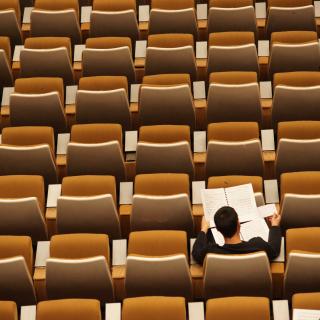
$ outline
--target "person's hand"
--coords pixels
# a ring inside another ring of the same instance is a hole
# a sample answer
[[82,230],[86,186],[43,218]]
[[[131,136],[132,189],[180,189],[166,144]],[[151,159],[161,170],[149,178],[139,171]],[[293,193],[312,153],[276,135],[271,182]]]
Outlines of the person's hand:
[[204,215],[201,222],[201,231],[202,231],[206,233],[207,233],[209,226],[208,222],[206,220]]
[[272,226],[279,226],[280,224],[281,218],[280,213],[279,215],[276,211],[270,219],[271,225]]

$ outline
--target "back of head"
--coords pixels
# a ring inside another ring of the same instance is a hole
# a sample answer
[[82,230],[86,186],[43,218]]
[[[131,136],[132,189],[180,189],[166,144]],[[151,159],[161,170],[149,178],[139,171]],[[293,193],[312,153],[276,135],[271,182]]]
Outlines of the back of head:
[[215,213],[214,220],[217,230],[222,233],[222,235],[226,238],[230,238],[235,235],[237,231],[238,223],[238,217],[237,213],[233,208],[228,206],[225,206],[221,208]]

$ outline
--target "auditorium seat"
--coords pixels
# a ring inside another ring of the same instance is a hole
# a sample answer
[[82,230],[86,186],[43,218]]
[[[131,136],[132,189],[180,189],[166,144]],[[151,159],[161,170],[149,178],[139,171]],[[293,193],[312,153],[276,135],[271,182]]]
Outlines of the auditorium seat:
[[67,150],[67,176],[86,175],[112,175],[116,177],[117,182],[125,180],[125,167],[122,148],[122,129],[120,124],[81,124],[77,125],[73,125],[71,131],[71,141],[68,145]]
[[206,177],[217,176],[234,175],[263,176],[264,167],[262,155],[261,143],[259,139],[259,133],[258,124],[253,122],[247,122],[229,123],[213,123],[208,126],[208,145],[206,159]]
[[196,40],[198,37],[198,30],[195,7],[195,1],[193,0],[174,1],[162,0],[152,0],[151,3],[151,7],[149,25],[149,34],[183,33],[192,34]]
[[213,320],[217,319],[230,320],[236,319],[257,320],[271,320],[270,313],[269,300],[264,297],[238,297],[234,296],[236,297],[231,297],[211,299],[208,300],[206,306],[206,320]]
[[51,37],[49,36],[69,37],[74,45],[82,42],[79,18],[79,5],[78,0],[57,0],[53,1],[49,0],[35,0],[34,7],[31,13],[31,28],[30,33],[32,37]]
[[61,195],[58,199],[57,206],[57,231],[62,234],[71,233],[104,233],[108,234],[110,238],[115,239],[120,238],[120,224],[117,209],[116,182],[113,176],[102,176],[81,176],[65,177],[62,182],[62,186]]
[[157,34],[148,36],[148,45],[146,53],[145,70],[146,75],[164,74],[173,73],[189,73],[192,80],[197,80],[197,71],[194,47],[194,39],[192,34],[187,34],[173,33],[171,34]]
[[46,262],[46,284],[48,299],[79,298],[97,299],[103,302],[110,302],[114,300],[113,286],[109,267],[110,263],[109,240],[108,236],[104,234],[69,234],[65,235],[56,235],[51,238],[50,245],[50,257]]
[[45,201],[45,191],[43,177],[39,176],[25,175],[11,175],[7,176],[0,176],[0,210],[1,214],[0,223],[0,234],[5,235],[26,235],[30,236],[33,242],[47,239],[47,230],[44,217]]
[[65,132],[67,127],[66,117],[64,109],[64,86],[62,78],[38,77],[40,78],[20,78],[15,81],[14,93],[10,95],[10,101],[9,105],[10,111],[10,122],[12,126],[49,126],[54,128],[55,132]]
[[128,298],[124,299],[122,309],[122,320],[132,320],[147,319],[160,320],[164,319],[169,320],[185,320],[187,319],[185,307],[185,299],[181,297],[169,297],[149,296],[151,297],[146,297]]
[[[278,125],[278,130],[277,135],[278,141],[283,138],[290,139],[300,139],[304,140],[313,139],[319,139],[320,137],[320,121],[311,121],[305,120],[307,121],[289,121],[279,122]],[[305,111],[305,106],[304,104],[303,108]]]
[[10,127],[2,129],[2,143],[0,146],[0,175],[39,175],[44,177],[45,185],[57,183],[57,174],[54,155],[55,151],[54,134],[53,129],[49,127]]
[[298,293],[293,295],[292,300],[292,308],[295,309],[303,309],[320,310],[320,292],[313,292],[311,293]]
[[2,0],[0,3],[0,36],[4,36],[9,38],[12,46],[17,45],[22,43],[21,20],[21,13],[20,4],[19,0]]
[[161,75],[145,76],[143,79],[139,94],[139,121],[140,125],[159,125],[163,124],[184,125],[189,125],[192,132],[195,127],[195,110],[191,88],[189,75],[185,74],[159,74]]
[[[191,150],[190,139],[190,130],[188,126],[166,125],[161,125],[157,126],[141,126],[139,132],[139,141],[137,146],[136,159],[136,174],[147,173],[185,173],[189,175],[190,180],[192,180],[194,175],[194,167]],[[175,161],[170,161],[170,159],[175,159]]]
[[[0,91],[3,87],[7,87],[12,85],[13,83],[13,78],[11,68],[11,50],[10,41],[8,37],[0,37],[0,71],[1,75],[0,80]],[[1,14],[0,12],[0,16],[1,18]]]
[[36,319],[39,320],[53,320],[57,319],[62,320],[69,320],[73,319],[84,320],[102,320],[99,300],[89,299],[61,299],[59,300],[52,300],[39,302],[37,306]]
[[82,53],[83,75],[84,77],[93,76],[126,76],[129,83],[133,83],[135,80],[135,74],[132,56],[132,47],[130,38],[126,37],[101,37],[99,38],[88,38],[86,41],[86,47]]
[[128,91],[128,82],[126,76],[97,76],[93,77],[84,77],[80,79],[78,90],[76,96],[76,123],[120,123],[123,129],[130,129],[131,125],[131,117],[129,108]]
[[183,230],[187,232],[190,237],[194,234],[194,225],[189,194],[190,187],[189,182],[189,178],[187,174],[158,173],[156,174],[140,174],[135,176],[134,194],[133,198],[132,211],[130,219],[131,230]]
[[255,43],[254,32],[229,31],[231,32],[224,32],[210,33],[209,38],[208,68],[208,75],[212,72],[231,71],[251,71],[259,74],[259,67],[257,51]]
[[72,52],[70,39],[65,37],[35,37],[33,38],[27,38],[25,41],[24,47],[21,51],[20,55],[21,67],[21,77],[60,77],[64,79],[64,85],[74,85],[74,75],[71,62],[72,62]]
[[18,305],[31,305],[36,303],[35,292],[31,276],[33,268],[33,251],[31,238],[26,236],[0,236],[0,300],[12,300]]
[[258,32],[255,13],[254,2],[253,0],[238,1],[236,0],[227,1],[219,0],[210,0],[209,3],[208,29],[208,33],[224,32],[229,31],[249,31],[254,33],[256,41],[258,40]]
[[18,312],[16,304],[14,301],[0,301],[0,318],[3,320],[17,320],[18,318]]
[[132,41],[138,40],[139,36],[139,32],[137,19],[136,6],[136,0],[124,0],[120,1],[116,0],[93,0],[93,10],[91,14],[90,31],[90,37],[114,36],[115,37],[130,37]]
[[264,252],[258,252],[256,253],[238,255],[207,254],[204,266],[204,295],[206,299],[221,297],[242,296],[251,296],[272,298],[272,283],[270,267],[268,258]]
[[320,56],[317,32],[312,31],[285,31],[281,32],[273,32],[271,36],[270,47],[269,72],[270,79],[274,73],[282,72],[305,71],[319,71],[320,63]]
[[261,124],[262,120],[262,110],[260,100],[260,91],[256,72],[228,72],[214,72],[210,74],[207,104],[207,123],[231,121],[254,121]]

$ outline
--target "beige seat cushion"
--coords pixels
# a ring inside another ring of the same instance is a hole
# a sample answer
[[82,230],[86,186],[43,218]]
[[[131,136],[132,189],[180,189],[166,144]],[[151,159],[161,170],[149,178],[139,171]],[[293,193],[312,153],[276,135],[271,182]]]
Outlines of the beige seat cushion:
[[269,7],[297,7],[302,6],[313,5],[313,1],[311,0],[268,0],[268,2],[267,2]]
[[233,32],[228,32],[210,33],[209,38],[209,46],[237,46],[239,45],[254,44],[255,42],[254,32],[246,32],[242,31],[236,32],[237,31]]
[[298,71],[294,72],[274,73],[273,84],[275,88],[277,85],[298,86],[303,86],[301,87],[308,86],[315,86],[320,85],[320,72],[314,71]]
[[271,45],[275,43],[280,43],[295,44],[311,42],[318,41],[317,34],[316,32],[312,31],[285,31],[281,32],[273,32],[271,35]]
[[193,35],[191,34],[177,34],[171,33],[173,34],[159,34],[149,35],[148,38],[148,46],[151,47],[169,48],[173,48],[187,46],[194,46],[194,42]]
[[151,3],[152,8],[154,9],[173,10],[178,10],[190,8],[194,8],[195,6],[195,1],[193,0],[182,0],[178,1],[166,0],[152,0]]
[[292,300],[292,308],[303,309],[319,310],[320,308],[320,292],[314,292],[312,293],[298,293],[293,295]]
[[191,140],[190,135],[190,130],[189,126],[183,125],[155,125],[151,126],[144,126],[140,127],[139,134],[139,141],[147,142],[152,143],[172,143],[176,142],[187,141],[190,143]]
[[18,320],[18,315],[16,303],[13,301],[0,301],[0,319],[3,320]]
[[210,0],[210,7],[217,7],[228,8],[232,8],[248,6],[252,6],[254,5],[254,1],[252,0]]
[[104,11],[121,11],[128,10],[132,9],[132,10],[136,11],[136,1],[134,0],[120,0],[122,1],[116,0],[94,0],[93,3],[93,10]]
[[82,77],[79,81],[79,85],[78,89],[80,90],[97,91],[105,91],[118,89],[123,88],[125,89],[128,94],[128,82],[126,77],[124,76],[94,76],[92,77]]
[[142,84],[145,85],[161,85],[166,86],[173,85],[188,84],[191,88],[191,82],[190,75],[188,74],[160,74],[156,75],[152,75],[144,76],[143,79]]
[[294,139],[319,139],[320,137],[320,121],[289,121],[287,122],[282,122],[278,123],[278,142],[281,138]]
[[254,83],[258,81],[257,73],[255,72],[239,71],[228,71],[226,72],[214,72],[210,73],[209,79],[209,83],[216,83],[234,85],[250,83]]
[[88,38],[86,41],[86,48],[97,49],[109,49],[121,47],[129,47],[131,51],[132,47],[131,40],[129,37],[98,37],[96,38]]
[[74,9],[76,12],[77,16],[79,16],[79,5],[78,0],[53,0],[55,1],[49,0],[36,0],[35,3],[34,7],[37,9],[50,10],[59,10]]

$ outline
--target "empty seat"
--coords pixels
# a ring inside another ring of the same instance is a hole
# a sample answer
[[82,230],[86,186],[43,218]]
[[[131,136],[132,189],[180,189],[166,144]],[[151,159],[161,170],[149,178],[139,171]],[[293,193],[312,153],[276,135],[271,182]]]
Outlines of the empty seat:
[[106,233],[113,239],[120,238],[120,224],[117,209],[116,182],[114,176],[76,176],[72,177],[65,177],[62,182],[62,196],[58,198],[57,207],[57,229],[58,233],[78,233],[82,232],[99,233]]
[[71,42],[69,38],[61,37],[36,37],[26,39],[24,47],[21,51],[20,55],[21,65],[21,73],[22,77],[60,77],[64,79],[64,85],[74,85],[74,76],[72,64]]
[[83,76],[97,76],[101,75],[118,76],[126,76],[129,83],[135,82],[135,73],[132,56],[132,47],[130,38],[126,37],[102,37],[100,38],[90,38],[86,40],[86,47],[82,54]]
[[260,92],[256,72],[215,72],[210,74],[208,96],[207,121],[208,123],[230,121],[255,121],[261,124],[262,118],[262,112],[260,100]]
[[122,320],[130,320],[147,319],[151,318],[155,320],[167,319],[168,320],[186,320],[185,299],[181,297],[161,297],[158,296],[154,297],[144,297],[130,298],[124,299],[122,309]]
[[125,76],[98,76],[94,77],[85,77],[80,79],[78,90],[76,96],[76,119],[77,123],[120,123],[124,129],[130,129],[131,125],[131,120],[128,97],[128,82]]
[[100,304],[98,300],[90,299],[62,299],[60,300],[56,300],[44,301],[40,302],[37,306],[37,320],[52,320],[56,319],[65,320],[77,319],[82,320],[101,320]]
[[54,135],[53,129],[49,127],[9,127],[2,130],[2,143],[0,146],[0,175],[39,175],[43,177],[46,185],[57,183],[57,174],[54,156],[55,152]]
[[10,101],[9,105],[10,109],[10,121],[12,126],[19,126],[23,125],[28,126],[49,126],[54,128],[56,132],[65,132],[67,125],[66,116],[64,110],[64,84],[62,78],[43,78],[23,78],[15,80],[15,92],[10,95]]
[[320,292],[314,292],[310,293],[298,293],[293,295],[292,300],[292,308],[295,309],[304,309],[319,310],[320,308]]
[[107,235],[97,234],[70,234],[66,235],[57,235],[52,237],[50,244],[50,257],[46,263],[46,286],[49,299],[74,298],[82,298],[97,299],[103,302],[114,300],[113,287],[109,266],[110,257],[109,248],[109,240]]
[[0,301],[0,318],[4,320],[17,320],[18,318],[18,313],[16,303],[13,301]]
[[146,75],[174,73],[189,73],[192,80],[197,80],[197,70],[194,49],[194,40],[192,34],[156,34],[148,36],[148,45],[146,54],[145,71]]
[[25,305],[35,304],[36,300],[32,279],[33,263],[33,254],[31,238],[26,236],[0,236],[0,300],[10,300],[15,301],[18,306]]
[[35,37],[54,36],[70,37],[73,43],[81,43],[81,33],[79,19],[79,7],[78,0],[58,0],[54,1],[46,0],[35,0],[34,8],[31,13],[31,36]]
[[231,296],[257,296],[270,298],[272,294],[272,282],[269,261],[264,251],[255,253],[240,255],[236,255],[208,254],[205,261],[204,272],[204,294],[206,299]]
[[206,310],[206,319],[209,320],[219,319],[230,320],[237,318],[249,320],[269,320],[270,316],[269,299],[262,297],[228,297],[226,298],[221,298],[211,299],[207,301]]
[[188,126],[182,126],[165,125],[161,126],[152,126],[140,127],[139,141],[137,146],[136,161],[136,170],[137,174],[144,173],[188,173],[191,180],[194,174],[194,168],[191,151],[190,142],[190,131]]
[[93,0],[93,10],[91,14],[90,33],[90,37],[112,36],[123,37],[123,36],[130,37],[134,41],[139,38],[139,32],[137,19],[136,6],[136,0],[123,0],[125,1],[110,0],[106,1],[102,0]]
[[[279,122],[278,125],[278,131],[277,135],[278,141],[283,138],[292,139],[319,139],[320,137],[320,121],[286,121],[284,122]],[[305,110],[305,106],[304,104],[304,108]]]
[[[8,37],[0,37],[0,70],[1,74],[0,83],[0,88],[2,88],[8,86],[12,86],[13,80],[13,78],[11,68],[11,50],[10,41]],[[1,15],[1,10],[0,12],[0,17]]]
[[68,145],[67,150],[67,172],[69,176],[84,175],[114,175],[117,181],[121,181],[125,180],[125,167],[122,150],[122,127],[118,124],[82,124],[80,125],[74,125],[71,130],[71,141]]
[[235,31],[233,32],[225,32],[211,33],[209,36],[209,44],[208,67],[208,73],[223,71],[251,71],[259,73],[259,67],[257,51],[255,43],[254,32],[247,32]]

